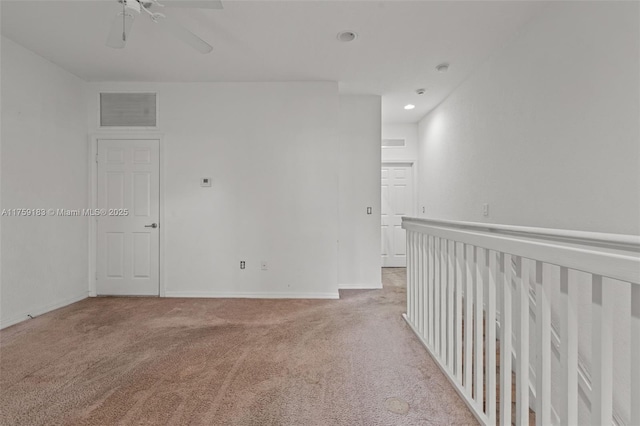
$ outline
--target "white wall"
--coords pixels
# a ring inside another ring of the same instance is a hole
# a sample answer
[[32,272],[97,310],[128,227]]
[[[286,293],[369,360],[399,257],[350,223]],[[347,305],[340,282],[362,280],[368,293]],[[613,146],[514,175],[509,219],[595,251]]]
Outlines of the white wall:
[[[1,54],[2,58],[1,85],[2,123],[1,192],[3,209],[30,208],[84,208],[87,204],[86,111],[83,96],[83,81],[3,36]],[[88,297],[87,265],[87,219],[78,217],[12,217],[2,216],[1,252],[2,250],[0,326],[4,327],[55,308]]]
[[[165,251],[166,296],[337,297],[338,183],[338,150],[339,96],[336,82],[313,83],[113,83],[89,84],[87,93],[88,119],[90,132],[97,132],[98,91],[150,90],[159,92],[159,131],[164,133],[165,197],[165,219],[162,224],[166,236]],[[200,177],[212,177],[213,186],[205,189],[199,186]],[[261,261],[268,261],[268,271],[259,270]],[[247,269],[239,270],[240,260],[245,260]]]
[[[340,198],[339,205],[339,248],[338,281],[340,288],[381,288],[380,216],[381,196],[380,186],[381,172],[380,164],[381,160],[380,148],[381,132],[381,97],[369,95],[342,95],[340,99],[340,133],[339,150],[340,166],[339,189]],[[371,207],[372,214],[367,214],[367,207]]]
[[382,147],[382,162],[407,161],[415,161],[418,157],[418,123],[383,123],[382,128],[382,139],[405,139],[406,147]]
[[[638,11],[638,2],[562,2],[551,5],[499,53],[495,54],[447,99],[419,124],[420,204],[425,205],[427,217],[616,233],[640,234],[640,154],[639,99],[640,85]],[[482,217],[482,203],[490,203],[490,217]]]
[[[426,217],[614,233],[640,234],[640,39],[639,4],[635,2],[558,2],[550,5],[513,40],[491,58],[419,124],[420,204],[426,207]],[[614,407],[623,419],[628,418],[629,397],[628,354],[629,322],[629,288],[607,282],[608,288],[615,290],[616,326],[613,337],[616,347],[614,369]],[[590,359],[590,289],[585,279],[584,291],[580,291],[580,357],[588,367]],[[581,405],[580,424],[590,423],[585,406]],[[490,203],[490,216],[482,217],[482,203]],[[549,290],[554,313],[558,290]]]

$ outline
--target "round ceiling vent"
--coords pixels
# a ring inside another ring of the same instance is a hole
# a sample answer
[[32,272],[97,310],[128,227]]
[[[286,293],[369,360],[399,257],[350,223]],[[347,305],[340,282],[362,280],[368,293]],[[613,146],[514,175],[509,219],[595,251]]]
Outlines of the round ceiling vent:
[[357,33],[350,31],[343,31],[339,33],[338,32],[337,38],[339,41],[344,42],[350,42],[356,39],[357,37]]

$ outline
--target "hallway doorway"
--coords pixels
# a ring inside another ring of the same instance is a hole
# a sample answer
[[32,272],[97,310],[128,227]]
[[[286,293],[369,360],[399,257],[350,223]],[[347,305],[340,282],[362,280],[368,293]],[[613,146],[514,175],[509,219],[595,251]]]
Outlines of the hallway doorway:
[[405,230],[401,228],[402,216],[414,216],[413,163],[382,163],[381,178],[381,259],[383,267],[406,267],[406,235]]

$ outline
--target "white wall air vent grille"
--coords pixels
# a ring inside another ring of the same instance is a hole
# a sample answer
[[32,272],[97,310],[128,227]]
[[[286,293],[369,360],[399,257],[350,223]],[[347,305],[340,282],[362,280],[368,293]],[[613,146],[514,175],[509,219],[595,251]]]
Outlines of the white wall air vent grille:
[[156,93],[100,93],[100,127],[157,127],[157,104]]
[[382,139],[382,147],[405,147],[405,139]]

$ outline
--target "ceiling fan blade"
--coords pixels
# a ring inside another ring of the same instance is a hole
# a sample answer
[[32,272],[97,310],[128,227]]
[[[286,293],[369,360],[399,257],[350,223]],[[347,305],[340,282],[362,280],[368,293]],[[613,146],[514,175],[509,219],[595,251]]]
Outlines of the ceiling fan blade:
[[177,7],[190,8],[213,9],[223,9],[222,0],[166,0],[164,1],[160,0],[160,2],[167,7]]
[[192,32],[176,22],[170,19],[165,19],[161,22],[173,36],[187,44],[202,54],[210,53],[214,48]]
[[[107,38],[106,44],[108,47],[121,49],[125,47],[126,43],[126,39],[128,39],[130,34],[134,19],[135,19],[133,15],[128,13],[124,13],[124,19],[123,16],[123,12],[121,12],[115,16],[112,22],[109,34]],[[123,32],[125,36],[123,38]]]

